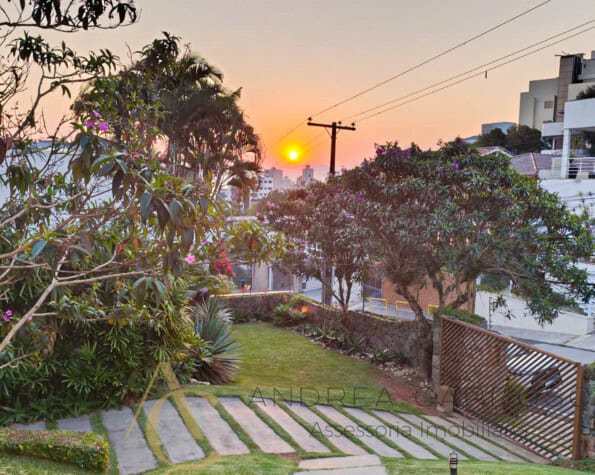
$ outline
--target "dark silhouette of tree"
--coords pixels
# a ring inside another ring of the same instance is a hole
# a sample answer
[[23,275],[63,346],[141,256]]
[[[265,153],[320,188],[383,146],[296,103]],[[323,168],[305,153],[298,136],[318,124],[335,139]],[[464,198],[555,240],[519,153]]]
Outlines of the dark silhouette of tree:
[[506,147],[506,134],[500,128],[496,128],[485,134],[480,136],[477,141],[476,145],[482,147],[491,147],[495,146]]
[[541,132],[537,129],[529,127],[525,125],[517,125],[508,129],[506,136],[506,140],[505,147],[513,153],[518,154],[534,152],[540,152],[545,146],[541,136]]
[[576,100],[580,100],[592,98],[595,98],[595,86],[591,86],[586,89],[587,90],[582,91],[578,94],[577,95]]

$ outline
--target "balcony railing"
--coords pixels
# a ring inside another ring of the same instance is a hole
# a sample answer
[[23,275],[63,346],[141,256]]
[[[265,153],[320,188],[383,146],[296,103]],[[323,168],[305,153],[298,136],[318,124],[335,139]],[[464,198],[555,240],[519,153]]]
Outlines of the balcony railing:
[[595,157],[583,157],[579,158],[575,158],[571,159],[571,163],[569,163],[568,178],[595,178]]

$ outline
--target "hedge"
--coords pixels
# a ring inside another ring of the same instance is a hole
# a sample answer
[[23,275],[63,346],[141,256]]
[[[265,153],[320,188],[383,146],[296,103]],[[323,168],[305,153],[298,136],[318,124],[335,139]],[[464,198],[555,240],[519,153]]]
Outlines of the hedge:
[[467,323],[475,325],[483,326],[485,327],[486,323],[486,319],[476,314],[471,313],[463,310],[455,309],[451,307],[444,307],[441,312],[442,315],[454,318]]
[[103,436],[92,433],[84,433],[60,430],[19,430],[8,428],[0,428],[0,452],[31,456],[48,459],[53,461],[77,465],[84,469],[105,472],[109,464],[109,445]]

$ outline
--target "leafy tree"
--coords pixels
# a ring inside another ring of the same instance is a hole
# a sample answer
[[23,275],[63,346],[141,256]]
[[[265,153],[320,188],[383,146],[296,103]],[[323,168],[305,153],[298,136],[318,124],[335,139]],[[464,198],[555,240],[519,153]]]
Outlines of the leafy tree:
[[592,98],[595,98],[595,86],[591,86],[577,94],[576,100],[580,100]]
[[494,147],[492,146],[506,147],[506,141],[507,137],[505,133],[500,128],[496,128],[485,134],[480,136],[477,141],[476,145],[482,147]]
[[515,154],[518,154],[534,152],[539,152],[545,147],[541,137],[541,132],[537,129],[532,128],[524,125],[517,125],[508,129],[506,136],[506,148]]
[[[354,212],[357,224],[366,231],[365,240],[376,258],[384,262],[386,276],[394,283],[396,291],[407,300],[422,328],[427,326],[422,307],[413,289],[429,283],[437,293],[441,309],[448,303],[457,308],[471,298],[469,285],[482,273],[498,273],[511,279],[521,295],[527,299],[529,308],[539,322],[549,322],[557,316],[555,284],[564,284],[575,298],[586,300],[595,293],[588,283],[586,272],[577,266],[578,261],[591,259],[594,241],[588,226],[588,217],[571,214],[557,197],[540,188],[534,180],[520,175],[510,168],[508,159],[498,154],[482,157],[471,147],[458,140],[443,145],[438,152],[402,151],[395,142],[378,147],[375,158],[348,172],[342,178],[345,186],[353,193],[364,193]],[[421,345],[431,347],[427,330],[420,330]],[[425,370],[429,371],[430,360],[425,360]]]
[[[88,303],[90,287],[97,284],[106,285],[128,299],[131,311],[124,319],[126,324],[143,324],[147,302],[163,300],[168,290],[193,261],[191,250],[209,230],[218,225],[219,211],[212,199],[212,189],[207,180],[194,180],[187,173],[178,173],[176,160],[163,160],[158,146],[164,135],[166,109],[131,90],[122,106],[135,112],[124,116],[110,115],[112,96],[94,104],[98,108],[78,109],[78,121],[48,143],[35,144],[28,135],[41,131],[36,106],[57,86],[50,82],[50,89],[40,91],[31,109],[22,114],[2,114],[4,150],[0,155],[3,201],[0,205],[0,307],[6,320],[0,326],[0,368],[26,359],[43,357],[54,328],[55,316],[62,315],[66,318],[89,318],[93,321],[106,321],[121,316],[124,301],[113,302],[103,299]],[[56,50],[41,40],[29,39],[13,45],[16,60],[51,71],[55,81],[85,80],[106,74],[116,61],[109,53],[85,60],[62,45]],[[180,309],[169,306],[161,318],[175,318]],[[145,49],[146,61],[161,62],[160,55]],[[63,308],[79,308],[78,313],[65,312]],[[16,335],[26,335],[28,339],[18,340]]]
[[[162,159],[178,175],[202,181],[207,187],[212,199],[228,184],[239,186],[247,196],[250,189],[257,187],[261,170],[259,141],[253,129],[246,121],[237,103],[241,91],[228,92],[223,88],[223,75],[203,59],[179,48],[179,38],[165,33],[164,37],[153,41],[138,53],[138,60],[130,67],[113,76],[96,80],[81,96],[74,107],[79,114],[97,110],[114,124],[114,138],[118,144],[125,145],[129,142],[128,132],[132,123],[145,135],[155,128],[161,132],[157,139],[167,149]],[[130,107],[130,100],[142,103],[145,107],[138,108]]]
[[250,266],[251,272],[250,281],[254,282],[255,265],[274,262],[282,257],[285,251],[285,240],[283,235],[276,232],[269,228],[263,226],[255,220],[244,219],[236,223],[227,230],[229,234],[227,245],[230,249],[230,254],[241,262],[245,262]]
[[[350,192],[341,187],[338,183],[333,181],[326,183],[314,183],[304,189],[284,192],[271,193],[267,199],[260,204],[259,214],[274,228],[284,233],[288,242],[288,250],[282,262],[286,268],[296,275],[319,280],[335,298],[343,310],[347,311],[354,282],[364,282],[368,267],[367,244],[353,215],[353,206],[364,198],[358,191]],[[337,286],[335,291],[329,279],[324,278],[325,271],[330,264],[333,268]]]

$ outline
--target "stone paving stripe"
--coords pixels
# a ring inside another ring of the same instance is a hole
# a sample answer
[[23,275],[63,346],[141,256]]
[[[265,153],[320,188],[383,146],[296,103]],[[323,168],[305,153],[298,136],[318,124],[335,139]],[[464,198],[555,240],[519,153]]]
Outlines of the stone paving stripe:
[[94,432],[88,415],[83,415],[77,418],[61,419],[57,421],[57,425],[58,429],[63,430],[67,430],[72,431],[89,433]]
[[365,450],[354,443],[321,418],[307,407],[299,403],[286,403],[287,407],[294,413],[312,427],[311,431],[320,433],[329,440],[331,444],[341,452],[350,455],[364,455],[368,453]]
[[318,405],[315,407],[327,417],[347,430],[348,426],[354,429],[353,433],[355,437],[379,455],[384,457],[401,458],[404,456],[396,450],[390,447],[367,431],[363,427],[341,413],[333,407],[329,406]]
[[335,457],[311,459],[303,460],[299,462],[298,468],[309,470],[322,469],[329,469],[344,468],[368,466],[382,465],[380,458],[375,455],[368,454],[368,455],[351,456],[343,457]]
[[[468,444],[461,439],[453,436],[446,431],[442,430],[436,428],[425,420],[412,414],[400,413],[399,416],[411,423],[420,427],[422,433],[433,436],[437,436],[444,440],[457,451],[462,450],[470,456],[482,461],[498,461],[495,457],[480,450],[474,446]],[[449,457],[447,453],[445,457]]]
[[19,430],[46,430],[46,425],[45,421],[39,421],[33,423],[25,424],[15,423],[11,425],[11,428]]
[[[445,458],[448,458],[451,451],[456,449],[447,445],[433,437],[429,436],[426,432],[423,432],[410,423],[397,417],[393,414],[385,411],[373,410],[372,412],[380,419],[405,432],[421,442]],[[467,457],[463,454],[459,454],[458,457],[461,460],[467,460]]]
[[250,452],[248,448],[240,439],[225,420],[221,416],[218,412],[205,398],[193,397],[187,397],[186,400],[191,414],[209,442],[214,451],[221,455],[236,455],[247,454]]
[[386,468],[382,466],[368,466],[366,467],[342,468],[337,469],[294,472],[294,475],[386,475],[387,473]]
[[[205,454],[194,439],[190,433],[176,409],[169,400],[165,400],[157,417],[157,432],[162,445],[170,461],[175,464],[204,458]],[[143,408],[148,419],[149,413],[158,401],[154,400],[145,402]]]
[[219,399],[223,407],[236,421],[262,451],[266,453],[273,453],[277,454],[284,453],[291,453],[295,450],[278,435],[261,419],[247,406],[244,404],[240,398],[225,397]]
[[451,420],[460,425],[465,424],[471,427],[479,427],[476,431],[488,431],[490,439],[491,439],[512,453],[529,461],[535,463],[544,464],[549,463],[549,461],[512,441],[504,437],[488,426],[479,422],[474,421],[459,414],[448,416],[448,420]]
[[413,457],[417,459],[434,460],[438,458],[425,448],[417,444],[395,430],[389,427],[384,423],[375,417],[362,410],[363,409],[345,407],[344,409],[353,417],[358,420],[374,429],[379,434],[392,441],[398,448],[403,450]]
[[426,415],[425,418],[429,420],[437,426],[441,426],[452,432],[460,432],[465,439],[481,447],[485,450],[503,460],[511,462],[523,462],[524,460],[502,448],[493,444],[484,438],[478,436],[475,430],[467,425],[461,426],[450,421],[437,416]]
[[318,440],[308,431],[298,423],[279,406],[272,400],[262,400],[254,403],[260,409],[284,429],[293,439],[297,444],[307,452],[318,453],[328,453],[331,451]]
[[130,408],[126,407],[119,410],[102,411],[102,419],[112,446],[116,453],[118,460],[118,465],[120,474],[137,474],[157,467],[158,463],[149,447],[141,430],[136,420],[127,439],[126,436],[129,426],[133,420],[134,414]]

